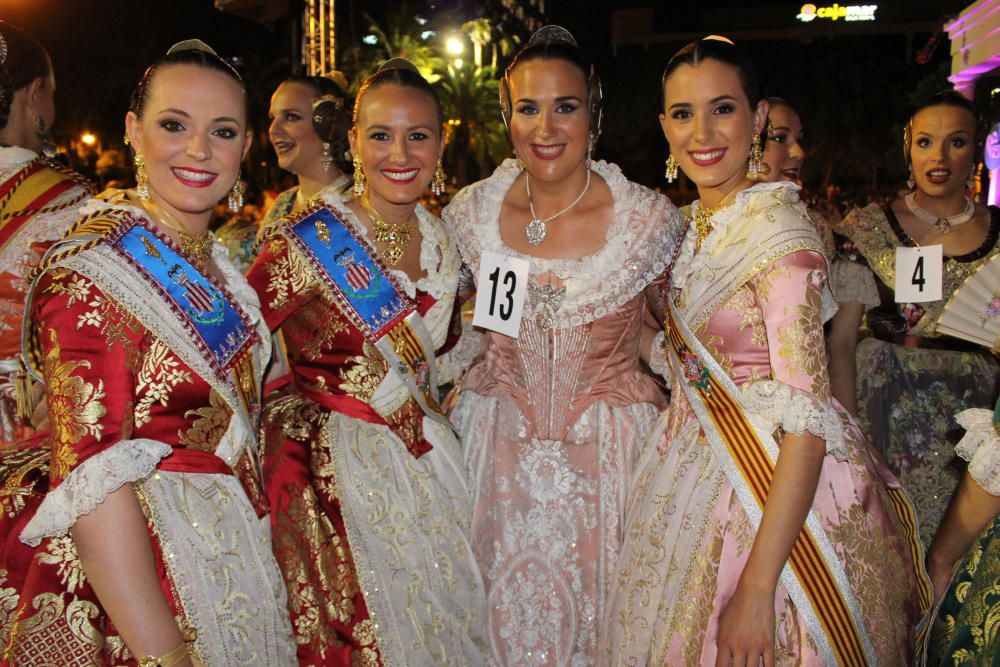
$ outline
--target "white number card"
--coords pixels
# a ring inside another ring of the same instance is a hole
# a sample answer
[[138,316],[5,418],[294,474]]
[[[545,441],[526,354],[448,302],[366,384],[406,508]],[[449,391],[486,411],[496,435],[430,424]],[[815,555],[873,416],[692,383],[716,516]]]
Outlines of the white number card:
[[529,275],[530,265],[527,260],[490,252],[483,252],[481,257],[474,314],[473,325],[492,330],[514,338],[518,337]]
[[897,303],[919,303],[940,300],[942,295],[943,253],[941,244],[914,248],[906,247],[897,247],[895,261],[895,299]]

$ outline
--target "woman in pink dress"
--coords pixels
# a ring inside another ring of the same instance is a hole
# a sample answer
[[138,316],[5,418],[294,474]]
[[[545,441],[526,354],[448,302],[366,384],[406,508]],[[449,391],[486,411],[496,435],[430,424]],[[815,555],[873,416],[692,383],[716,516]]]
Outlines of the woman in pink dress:
[[701,198],[692,205],[692,221],[673,268],[666,302],[667,336],[674,379],[671,407],[639,462],[626,513],[625,540],[610,595],[602,660],[611,665],[834,665],[902,665],[909,662],[913,645],[912,627],[919,614],[918,586],[908,502],[870,454],[855,424],[831,398],[825,362],[822,322],[834,310],[822,245],[793,186],[785,182],[752,184],[761,177],[761,136],[768,113],[752,64],[730,41],[715,36],[686,46],[669,62],[664,75],[664,110],[660,117],[673,161],[696,183]]
[[[478,276],[485,251],[529,262],[527,296],[517,338],[488,330],[480,355],[463,380],[460,398],[451,416],[464,444],[474,499],[472,545],[486,581],[491,616],[488,634],[499,663],[511,665],[592,665],[596,657],[597,634],[609,580],[621,544],[624,501],[633,466],[665,399],[659,386],[642,366],[656,330],[642,327],[648,303],[644,291],[664,273],[683,225],[678,212],[665,197],[627,180],[615,165],[589,159],[599,128],[601,87],[591,64],[566,31],[553,26],[541,30],[515,58],[503,80],[503,111],[518,159],[505,161],[490,177],[461,191],[442,215],[455,231],[464,260]],[[479,299],[487,298],[487,283],[479,281]]]

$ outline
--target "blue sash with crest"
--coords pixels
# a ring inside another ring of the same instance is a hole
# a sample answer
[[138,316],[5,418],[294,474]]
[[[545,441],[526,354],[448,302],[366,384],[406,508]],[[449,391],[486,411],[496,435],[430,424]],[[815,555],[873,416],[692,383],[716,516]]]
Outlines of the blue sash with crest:
[[312,265],[342,311],[400,376],[412,396],[427,416],[451,427],[440,408],[433,340],[413,301],[408,298],[362,240],[343,221],[337,211],[327,204],[312,207],[290,220],[287,229],[287,238],[296,245]]

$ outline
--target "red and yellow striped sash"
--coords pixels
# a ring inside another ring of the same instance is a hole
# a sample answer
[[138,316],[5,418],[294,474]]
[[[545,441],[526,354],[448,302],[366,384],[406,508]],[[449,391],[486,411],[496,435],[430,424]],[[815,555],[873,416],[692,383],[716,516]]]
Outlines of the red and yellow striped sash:
[[[813,535],[808,526],[803,526],[790,554],[788,562],[810,603],[841,666],[860,667],[868,665],[859,628]],[[689,388],[698,395],[733,460],[762,511],[773,479],[774,464],[742,409],[707,367],[700,365],[696,373],[687,377]],[[688,346],[668,309],[667,337],[683,368],[690,369],[699,364],[694,353]]]
[[40,160],[34,160],[0,185],[0,251],[2,251],[18,230],[32,216],[58,210],[78,204],[88,193],[84,191],[79,198],[54,207],[46,208],[49,203],[57,197],[79,183],[73,176],[50,166]]

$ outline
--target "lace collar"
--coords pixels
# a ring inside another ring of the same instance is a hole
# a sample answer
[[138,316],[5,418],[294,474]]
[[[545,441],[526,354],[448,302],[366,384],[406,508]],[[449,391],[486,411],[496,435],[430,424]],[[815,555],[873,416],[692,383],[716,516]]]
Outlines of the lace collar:
[[4,173],[22,167],[29,162],[37,158],[38,154],[30,150],[17,146],[8,146],[4,147],[0,147],[0,173]]
[[699,199],[692,203],[687,218],[687,231],[678,256],[671,273],[671,287],[678,289],[683,288],[689,276],[698,273],[712,257],[718,254],[728,243],[732,222],[743,217],[748,205],[759,196],[770,194],[789,204],[798,202],[799,185],[786,181],[758,183],[738,193],[732,205],[726,207],[712,217],[713,228],[705,238],[698,253],[695,253],[695,214],[701,204]]

